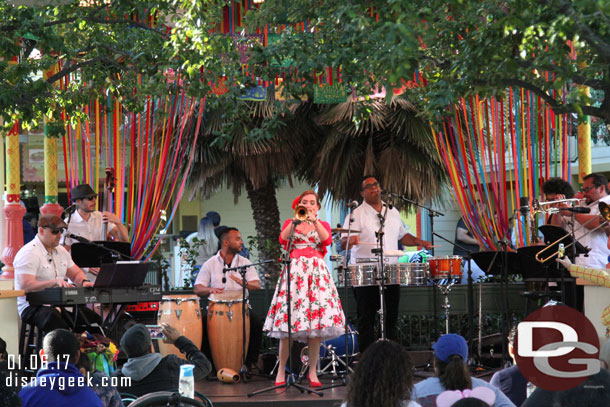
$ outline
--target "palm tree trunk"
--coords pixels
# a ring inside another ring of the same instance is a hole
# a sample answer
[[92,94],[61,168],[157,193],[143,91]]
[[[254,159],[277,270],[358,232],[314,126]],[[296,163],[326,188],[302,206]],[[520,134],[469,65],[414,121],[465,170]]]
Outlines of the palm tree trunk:
[[[276,260],[280,258],[281,253],[278,239],[281,231],[280,226],[279,211],[276,197],[275,184],[272,178],[268,177],[267,181],[256,189],[248,179],[246,182],[246,187],[247,193],[251,206],[257,234],[257,245],[259,261],[270,259]],[[261,268],[265,275],[269,275],[272,281],[277,279],[281,268],[279,263],[274,263],[262,265]]]

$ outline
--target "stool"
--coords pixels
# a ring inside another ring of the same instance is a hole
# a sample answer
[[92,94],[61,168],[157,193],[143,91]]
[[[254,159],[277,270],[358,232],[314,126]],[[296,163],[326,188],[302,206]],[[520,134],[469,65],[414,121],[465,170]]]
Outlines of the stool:
[[40,350],[42,347],[44,334],[41,329],[34,324],[26,322],[22,320],[21,325],[19,341],[19,351],[22,363],[21,368],[25,370],[31,370],[29,364],[31,355],[38,355]]

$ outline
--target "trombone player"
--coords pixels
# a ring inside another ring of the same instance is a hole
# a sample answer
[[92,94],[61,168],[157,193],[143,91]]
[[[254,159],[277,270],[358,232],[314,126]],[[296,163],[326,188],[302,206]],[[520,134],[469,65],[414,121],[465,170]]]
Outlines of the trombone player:
[[[583,184],[579,194],[585,201],[586,207],[590,209],[590,213],[577,213],[569,211],[570,206],[569,202],[557,203],[556,207],[560,210],[558,214],[551,216],[548,223],[561,227],[568,232],[571,228],[571,223],[574,218],[575,239],[591,250],[587,255],[579,255],[575,260],[576,264],[593,268],[605,268],[609,254],[608,245],[608,235],[610,235],[610,227],[608,223],[600,214],[599,205],[601,201],[610,205],[610,196],[607,192],[608,181],[603,174],[593,173],[583,177]],[[542,188],[547,200],[552,201],[568,199],[574,197],[573,190],[568,182],[557,178],[551,178],[544,183]]]

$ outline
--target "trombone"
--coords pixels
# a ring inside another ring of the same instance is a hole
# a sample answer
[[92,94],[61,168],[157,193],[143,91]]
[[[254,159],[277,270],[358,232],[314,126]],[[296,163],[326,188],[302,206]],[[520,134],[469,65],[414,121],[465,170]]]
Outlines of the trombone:
[[[610,223],[610,206],[604,202],[599,202],[598,206],[599,212],[599,216],[604,220],[599,225],[594,228],[589,230],[581,236],[581,238],[586,236],[594,232]],[[558,254],[558,252],[554,252],[544,258],[540,258],[543,254],[548,251],[564,239],[571,235],[571,233],[568,233],[551,243],[546,247],[535,255],[535,259],[540,263],[544,263]],[[581,225],[578,230],[580,230],[586,226],[586,225],[594,220],[598,219],[598,217],[594,217],[589,220]],[[569,243],[564,246],[564,250],[570,247],[575,244],[576,240],[575,238],[571,243]],[[556,208],[549,208],[552,209],[558,209]]]

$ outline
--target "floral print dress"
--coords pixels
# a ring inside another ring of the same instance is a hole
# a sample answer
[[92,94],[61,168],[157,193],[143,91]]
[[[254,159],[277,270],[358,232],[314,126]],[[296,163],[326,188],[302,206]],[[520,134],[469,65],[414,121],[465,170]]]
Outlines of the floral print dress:
[[[290,273],[291,329],[291,338],[305,343],[309,337],[319,337],[324,340],[341,336],[344,332],[344,324],[345,318],[337,291],[331,273],[321,256],[325,251],[316,231],[312,230],[306,234],[296,229],[293,244],[293,251],[308,247],[315,248],[319,255],[293,257],[291,261]],[[288,336],[288,322],[286,288],[286,270],[284,269],[280,276],[264,326],[264,331],[268,332],[268,336],[276,338],[284,338]]]

